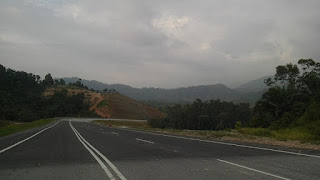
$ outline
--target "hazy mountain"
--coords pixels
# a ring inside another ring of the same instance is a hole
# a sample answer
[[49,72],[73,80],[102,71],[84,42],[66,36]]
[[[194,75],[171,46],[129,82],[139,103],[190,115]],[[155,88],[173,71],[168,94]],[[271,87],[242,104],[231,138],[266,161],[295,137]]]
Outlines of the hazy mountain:
[[[255,103],[262,95],[263,91],[253,91],[249,92],[245,91],[241,91],[236,89],[231,89],[222,84],[210,85],[193,86],[173,89],[153,88],[133,88],[133,87],[121,84],[105,84],[98,81],[92,80],[91,81],[82,79],[81,82],[90,89],[92,88],[96,90],[110,89],[114,89],[118,92],[122,94],[137,100],[144,101],[172,102],[178,103],[187,102],[185,103],[192,102],[196,99],[200,99],[204,101],[212,99],[219,99],[224,101],[243,102]],[[72,78],[63,78],[67,84],[79,80],[79,78],[74,77]]]
[[260,78],[249,82],[241,85],[234,89],[242,92],[257,92],[268,89],[268,87],[264,82],[264,80],[268,78],[273,77],[274,76],[267,76]]

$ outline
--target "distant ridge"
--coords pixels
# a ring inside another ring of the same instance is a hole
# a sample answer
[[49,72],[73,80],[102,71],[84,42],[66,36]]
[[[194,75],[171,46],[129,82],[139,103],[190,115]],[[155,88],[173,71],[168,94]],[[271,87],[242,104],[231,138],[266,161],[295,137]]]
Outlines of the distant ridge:
[[249,82],[241,85],[234,89],[244,92],[256,92],[264,90],[268,88],[268,87],[264,82],[265,79],[273,77],[274,76],[267,76],[260,78]]
[[[92,88],[101,91],[106,88],[109,89],[114,89],[118,92],[124,95],[137,100],[144,101],[152,101],[172,103],[187,103],[192,102],[196,99],[200,99],[204,101],[214,99],[219,99],[223,101],[242,102],[247,102],[252,104],[256,102],[261,96],[263,92],[263,88],[261,91],[248,92],[244,91],[244,92],[237,89],[231,89],[226,86],[222,84],[209,85],[205,85],[185,87],[173,89],[153,88],[134,88],[130,86],[121,84],[107,84],[94,80],[88,80],[82,79],[81,82],[90,89]],[[70,78],[63,78],[67,84],[71,82],[75,82],[80,79],[76,77]]]

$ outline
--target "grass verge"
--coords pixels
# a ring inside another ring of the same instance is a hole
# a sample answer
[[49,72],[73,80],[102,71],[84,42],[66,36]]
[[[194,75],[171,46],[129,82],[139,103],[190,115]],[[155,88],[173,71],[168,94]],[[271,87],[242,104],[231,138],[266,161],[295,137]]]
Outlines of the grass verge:
[[150,128],[149,124],[147,122],[131,121],[114,121],[106,120],[108,121],[104,120],[96,120],[94,121],[93,122],[93,123],[102,124],[100,125],[111,126],[109,125],[113,126],[118,127],[133,128],[138,129]]
[[153,128],[146,122],[125,121],[113,121],[95,120],[97,121],[93,121],[93,123],[101,124],[101,125],[117,127],[124,128],[130,128],[144,131],[161,133],[166,134],[176,135],[193,137],[204,138],[212,139],[216,138],[220,138],[226,136],[232,137],[236,137],[239,135],[231,131],[219,131],[199,130],[189,130],[169,129]]
[[33,128],[43,126],[54,121],[54,119],[40,119],[42,120],[37,120],[32,122],[24,123],[18,123],[7,121],[1,121],[0,125],[4,125],[5,126],[0,126],[0,137],[12,134],[18,132]]
[[320,142],[308,140],[311,135],[302,135],[301,129],[292,129],[276,130],[278,131],[262,128],[240,128],[236,130],[230,130],[230,129],[222,131],[198,130],[189,130],[167,129],[153,128],[146,122],[122,121],[105,121],[97,120],[92,122],[103,125],[124,128],[130,128],[139,130],[144,131],[166,134],[184,136],[215,140],[225,141],[240,142],[252,143],[259,144],[274,145],[288,147],[308,149],[320,150]]

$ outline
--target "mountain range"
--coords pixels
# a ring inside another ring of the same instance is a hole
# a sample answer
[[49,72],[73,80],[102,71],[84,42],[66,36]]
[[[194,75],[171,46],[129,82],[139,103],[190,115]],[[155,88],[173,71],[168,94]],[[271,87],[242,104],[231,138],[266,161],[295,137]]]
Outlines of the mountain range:
[[[264,80],[270,76],[267,76],[247,83],[240,86],[234,89],[229,88],[222,84],[208,85],[192,86],[172,89],[154,88],[135,88],[127,85],[119,84],[107,84],[94,80],[89,80],[81,79],[81,82],[90,89],[98,90],[101,91],[105,89],[113,89],[122,94],[131,98],[141,101],[152,101],[168,103],[188,103],[192,102],[196,99],[200,99],[204,101],[214,99],[219,99],[223,101],[230,101],[238,103],[241,102],[245,102],[253,104],[260,98],[267,88],[264,84]],[[80,79],[77,77],[72,77],[70,78],[62,78],[67,84],[71,82],[75,82]]]

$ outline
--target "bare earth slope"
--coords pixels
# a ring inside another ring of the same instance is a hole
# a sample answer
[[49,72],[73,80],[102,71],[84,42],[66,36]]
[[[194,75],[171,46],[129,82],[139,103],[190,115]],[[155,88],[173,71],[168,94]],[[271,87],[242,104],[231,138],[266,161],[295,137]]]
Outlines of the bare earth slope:
[[68,95],[75,95],[81,93],[85,93],[86,101],[91,104],[90,110],[95,112],[97,114],[102,117],[111,118],[134,119],[145,119],[160,118],[164,117],[164,113],[156,109],[152,108],[137,101],[133,99],[118,93],[99,93],[92,91],[71,86],[55,86],[46,90],[43,95],[48,96],[53,95],[54,93],[62,91],[62,89],[66,89],[68,91]]

